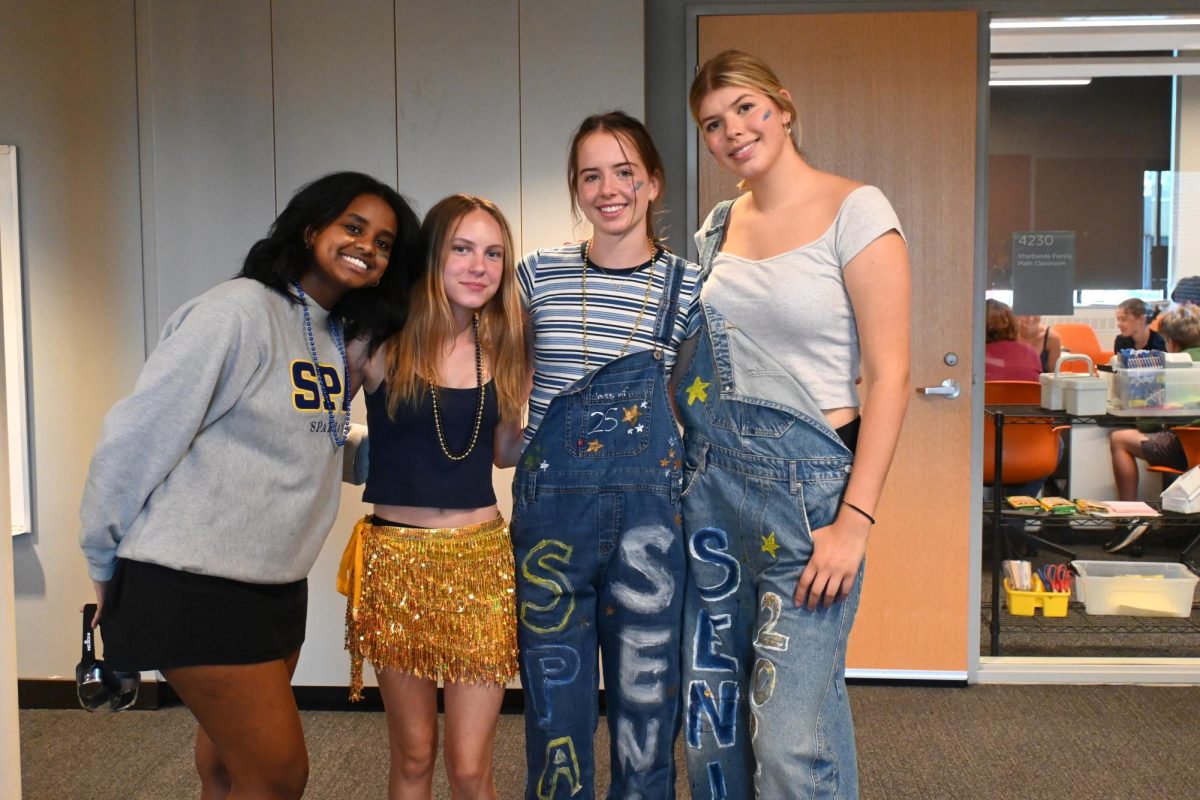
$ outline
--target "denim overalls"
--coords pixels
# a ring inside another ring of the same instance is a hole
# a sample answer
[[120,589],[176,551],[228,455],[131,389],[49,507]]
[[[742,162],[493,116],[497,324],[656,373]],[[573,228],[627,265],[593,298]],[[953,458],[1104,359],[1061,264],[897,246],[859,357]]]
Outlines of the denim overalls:
[[682,262],[671,264],[654,328],[656,348],[619,357],[582,378],[552,400],[516,471],[511,529],[517,568],[517,605],[521,679],[525,694],[527,780],[525,798],[592,798],[594,794],[593,736],[598,722],[597,645],[602,648],[611,759],[610,798],[674,798],[675,792],[674,741],[680,727],[680,637],[685,567],[679,501],[683,452],[667,391],[662,350],[670,344],[683,270]]
[[[811,532],[834,521],[854,459],[804,389],[706,302],[693,358],[675,396],[684,422],[686,459],[683,504],[689,568],[684,616],[685,751],[692,797],[706,800],[752,798],[857,798],[857,773],[853,730],[844,678],[845,646],[859,600],[862,569],[847,600],[813,611],[794,607],[794,588],[813,551]],[[706,277],[723,237],[729,204],[722,204],[702,245],[700,262]],[[796,398],[790,407],[764,397]]]

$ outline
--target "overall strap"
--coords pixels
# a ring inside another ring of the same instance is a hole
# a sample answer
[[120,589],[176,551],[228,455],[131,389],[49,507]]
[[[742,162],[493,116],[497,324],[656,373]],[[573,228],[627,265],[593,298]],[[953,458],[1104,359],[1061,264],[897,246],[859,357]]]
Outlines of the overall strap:
[[668,347],[671,341],[678,307],[678,298],[684,274],[684,262],[680,259],[671,257],[669,253],[660,250],[660,257],[666,261],[667,271],[664,277],[663,292],[659,307],[654,329],[654,339],[658,347]]
[[727,228],[728,217],[734,200],[724,200],[715,206],[712,213],[709,227],[704,232],[704,238],[699,247],[699,265],[701,266],[700,281],[705,280],[711,271],[713,262],[725,239]]

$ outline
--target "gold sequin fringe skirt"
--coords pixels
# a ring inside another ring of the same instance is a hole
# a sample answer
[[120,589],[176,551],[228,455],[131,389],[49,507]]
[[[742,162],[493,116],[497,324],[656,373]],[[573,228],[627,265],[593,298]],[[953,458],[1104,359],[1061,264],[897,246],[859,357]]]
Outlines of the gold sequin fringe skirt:
[[418,677],[449,682],[505,685],[517,671],[514,564],[509,528],[503,517],[458,528],[431,529],[373,525],[369,516],[358,522],[344,553],[338,577],[338,590],[348,597],[345,644],[351,656],[350,700],[361,700],[363,662],[370,661],[376,668],[398,670]]

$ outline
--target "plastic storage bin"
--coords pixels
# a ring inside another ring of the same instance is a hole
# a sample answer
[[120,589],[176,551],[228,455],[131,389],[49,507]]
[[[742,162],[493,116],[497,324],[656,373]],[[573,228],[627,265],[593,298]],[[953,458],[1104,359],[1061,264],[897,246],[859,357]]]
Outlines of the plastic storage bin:
[[1042,607],[1044,617],[1067,617],[1070,592],[1026,591],[1014,590],[1006,577],[1003,584],[1008,609],[1010,614],[1021,616],[1034,616],[1036,608]]
[[1062,373],[1062,364],[1077,361],[1086,364],[1086,375],[1095,375],[1095,368],[1090,356],[1083,354],[1074,354],[1064,353],[1057,361],[1054,367],[1054,372],[1042,373],[1038,376],[1041,387],[1040,398],[1040,407],[1051,410],[1065,410],[1064,381],[1069,378],[1078,377],[1080,373]]
[[1113,377],[1113,397],[1116,407],[1126,410],[1195,410],[1200,412],[1200,368],[1159,368],[1115,369]]
[[1107,408],[1108,382],[1101,376],[1073,376],[1061,378],[1065,410],[1068,414],[1080,416],[1100,415],[1105,413]]
[[1185,617],[1190,616],[1195,588],[1200,579],[1181,563],[1106,561],[1077,561],[1071,562],[1078,576],[1075,582],[1077,596],[1084,604],[1088,614],[1097,615],[1160,616]]

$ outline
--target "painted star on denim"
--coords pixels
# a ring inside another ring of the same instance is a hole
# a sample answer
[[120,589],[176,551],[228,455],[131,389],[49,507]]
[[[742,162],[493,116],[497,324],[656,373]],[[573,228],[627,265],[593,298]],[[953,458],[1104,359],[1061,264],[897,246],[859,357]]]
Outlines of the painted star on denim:
[[629,423],[632,425],[636,425],[641,412],[636,404],[624,410],[624,421]]
[[548,462],[544,460],[539,464],[539,469],[542,471],[546,471],[550,466]]
[[773,558],[777,558],[776,553],[778,546],[774,532],[772,531],[769,535],[761,537],[763,543],[761,549],[764,552],[768,553]]
[[707,388],[712,384],[702,381],[700,377],[696,376],[692,384],[687,387],[688,405],[691,406],[698,399],[704,404],[707,400]]
[[595,439],[587,443],[587,453],[594,453],[598,452],[603,449],[603,444]]

